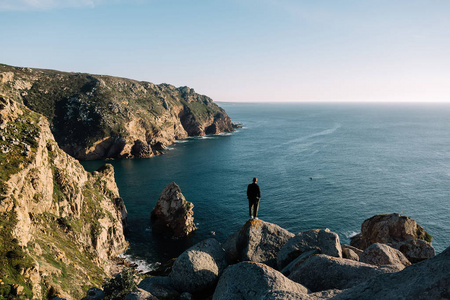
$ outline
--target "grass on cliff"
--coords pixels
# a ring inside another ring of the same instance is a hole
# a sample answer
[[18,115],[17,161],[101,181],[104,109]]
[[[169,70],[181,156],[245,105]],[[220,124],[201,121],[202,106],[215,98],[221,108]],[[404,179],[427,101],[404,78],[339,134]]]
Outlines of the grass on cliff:
[[90,285],[100,286],[105,275],[103,271],[95,262],[95,255],[77,245],[76,239],[80,238],[80,232],[76,232],[78,226],[74,226],[68,229],[65,224],[60,222],[60,218],[52,214],[47,213],[36,216],[36,221],[46,224],[45,233],[36,238],[34,243],[38,244],[43,254],[36,258],[40,264],[40,268],[47,270],[47,276],[43,276],[42,280],[42,284],[47,292],[49,299],[57,295],[62,291],[78,299],[82,298]]
[[[12,232],[13,229],[17,223],[16,215],[12,212],[0,214],[0,299],[31,299],[32,295],[30,284],[25,279],[23,274],[28,269],[33,268],[33,261],[20,245],[19,247],[18,241],[13,237]],[[19,286],[24,288],[20,295],[16,295],[17,289]]]
[[8,122],[4,129],[0,129],[0,195],[2,195],[6,192],[7,188],[6,182],[11,176],[27,166],[33,161],[38,144],[38,138],[40,134],[40,130],[38,124],[40,116],[28,110],[23,110],[23,114],[17,118],[14,122]]

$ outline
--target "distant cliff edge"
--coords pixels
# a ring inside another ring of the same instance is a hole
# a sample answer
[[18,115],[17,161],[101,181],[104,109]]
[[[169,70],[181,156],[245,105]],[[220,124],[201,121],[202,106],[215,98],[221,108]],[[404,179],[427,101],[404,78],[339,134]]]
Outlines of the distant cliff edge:
[[79,73],[68,73],[59,71],[16,67],[0,64],[0,94],[25,105],[32,110],[42,114],[48,118],[52,132],[59,146],[73,157],[82,160],[116,158],[149,157],[156,154],[176,140],[190,136],[196,136],[234,131],[234,125],[224,110],[214,103],[211,98],[196,93],[193,89],[186,87],[177,88],[168,84],[156,84],[117,77]]

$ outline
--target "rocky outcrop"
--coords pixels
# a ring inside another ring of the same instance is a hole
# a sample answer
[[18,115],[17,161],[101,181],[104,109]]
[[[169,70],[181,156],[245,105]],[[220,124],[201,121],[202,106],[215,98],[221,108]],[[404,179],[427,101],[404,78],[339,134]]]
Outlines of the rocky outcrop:
[[361,226],[361,233],[351,239],[351,245],[363,250],[375,243],[380,243],[387,244],[401,251],[413,263],[429,258],[435,255],[435,251],[431,244],[432,238],[416,221],[406,216],[402,216],[395,213],[388,215],[377,215],[365,220]]
[[173,285],[178,291],[183,292],[195,293],[207,290],[213,288],[226,266],[226,260],[225,253],[218,241],[212,238],[195,245],[184,252],[178,257],[173,266],[172,271],[169,275]]
[[299,265],[314,255],[319,254],[320,254],[320,251],[317,249],[314,249],[304,252],[292,261],[286,266],[282,269],[281,268],[281,273],[285,275],[285,276],[289,276]]
[[367,248],[361,255],[359,261],[365,263],[379,266],[384,265],[397,265],[401,266],[406,267],[411,265],[410,261],[405,257],[403,253],[385,244],[375,243]]
[[149,277],[144,279],[140,282],[138,286],[139,288],[148,292],[155,296],[160,298],[171,299],[178,298],[179,294],[174,288],[171,280],[169,277],[157,276]]
[[450,246],[440,254],[434,257],[419,263],[412,265],[397,273],[389,274],[383,274],[345,291],[333,299],[402,299],[450,299]]
[[164,235],[176,238],[185,237],[197,229],[194,223],[193,210],[194,205],[190,202],[186,201],[178,185],[175,182],[171,182],[162,192],[160,197],[151,213],[151,217],[152,231],[157,234],[164,234]]
[[108,76],[63,72],[47,70],[14,67],[0,64],[0,93],[47,117],[50,122],[53,133],[58,144],[69,154],[80,160],[115,158],[148,157],[158,153],[177,139],[194,136],[234,131],[232,122],[224,110],[216,105],[209,97],[195,93],[193,89],[186,87],[177,88],[167,84],[156,85],[152,83]]
[[272,267],[276,267],[276,258],[280,249],[295,235],[277,225],[259,220],[249,220],[238,232],[230,236],[224,244],[224,248],[227,253],[227,256],[231,262],[242,261],[250,261],[263,263]]
[[0,248],[1,282],[4,287],[17,285],[16,290],[23,298],[41,298],[58,295],[68,299],[81,299],[83,294],[82,285],[99,284],[108,273],[112,258],[124,251],[127,247],[123,232],[123,221],[126,209],[120,205],[121,201],[114,177],[114,171],[112,165],[107,165],[92,173],[86,172],[79,162],[68,155],[57,146],[46,119],[14,101],[0,96]]
[[342,253],[342,257],[348,259],[356,261],[358,261],[360,260],[360,256],[363,252],[363,250],[357,248],[349,245],[343,244],[341,245]]
[[393,266],[386,267],[388,266],[379,267],[346,259],[327,256],[328,255],[319,254],[313,256],[297,266],[290,274],[288,278],[305,286],[314,292],[316,292],[331,289],[346,289],[356,285],[380,274],[395,272],[401,270]]
[[278,269],[282,270],[285,266],[305,252],[316,250],[320,253],[337,257],[342,257],[342,252],[339,237],[336,233],[332,232],[328,229],[317,229],[299,233],[289,240],[281,249],[277,256],[277,263]]
[[139,288],[137,288],[134,290],[125,297],[124,300],[159,300],[158,298],[147,291],[144,290]]
[[261,263],[246,262],[242,262],[235,265],[229,266],[221,277],[213,296],[213,300],[246,299],[297,299],[308,293],[308,289],[300,284],[293,282],[277,271]]

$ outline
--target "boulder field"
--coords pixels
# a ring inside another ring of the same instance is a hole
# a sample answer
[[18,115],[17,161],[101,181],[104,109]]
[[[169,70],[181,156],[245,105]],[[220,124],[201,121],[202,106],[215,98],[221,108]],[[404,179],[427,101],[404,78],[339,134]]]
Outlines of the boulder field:
[[[211,238],[201,242],[188,249],[176,259],[168,276],[157,276],[144,279],[139,285],[140,289],[159,299],[211,299],[215,300],[252,299],[306,299],[310,300],[327,299],[450,299],[450,247],[439,255],[428,258],[422,256],[418,263],[416,257],[409,258],[407,253],[421,253],[421,247],[426,244],[426,249],[433,249],[431,243],[420,238],[430,239],[430,235],[412,219],[395,214],[379,216],[368,219],[383,224],[374,224],[367,230],[367,219],[363,224],[363,236],[383,237],[385,244],[375,239],[373,243],[362,249],[355,246],[341,245],[338,235],[328,229],[316,229],[294,234],[274,224],[260,220],[249,220],[223,243]],[[405,243],[412,246],[405,252],[405,248],[395,249],[396,245]],[[416,234],[406,235],[397,233],[408,232],[409,228],[416,228]],[[386,224],[397,229],[391,232],[385,230]],[[149,296],[135,299],[154,299]]]

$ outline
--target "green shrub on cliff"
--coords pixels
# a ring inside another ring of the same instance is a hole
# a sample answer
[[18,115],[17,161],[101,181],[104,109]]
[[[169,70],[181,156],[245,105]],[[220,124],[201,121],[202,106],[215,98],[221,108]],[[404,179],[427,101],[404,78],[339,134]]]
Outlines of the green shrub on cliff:
[[105,300],[121,300],[125,298],[127,294],[128,294],[137,286],[134,279],[135,273],[132,269],[123,269],[123,271],[114,278],[106,281],[103,286],[103,290],[105,295]]

